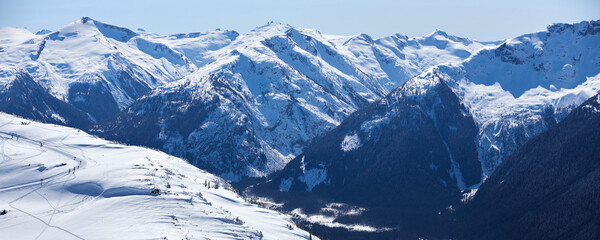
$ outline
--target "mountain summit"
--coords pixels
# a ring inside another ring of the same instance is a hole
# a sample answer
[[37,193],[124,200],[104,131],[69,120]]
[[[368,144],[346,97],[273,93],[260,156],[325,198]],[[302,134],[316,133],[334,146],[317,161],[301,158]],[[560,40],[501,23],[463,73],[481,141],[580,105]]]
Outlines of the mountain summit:
[[[178,156],[184,156],[198,166],[206,168],[232,180],[239,180],[242,176],[261,177],[283,168],[292,158],[298,155],[309,141],[336,126],[354,111],[380,98],[407,79],[428,67],[442,61],[456,62],[468,57],[462,52],[456,57],[450,49],[461,48],[457,42],[443,49],[419,43],[420,39],[397,39],[385,38],[377,41],[366,35],[349,37],[325,35],[315,30],[298,28],[285,24],[272,22],[237,37],[218,50],[206,52],[205,59],[212,59],[196,71],[180,80],[159,87],[132,104],[128,109],[112,120],[102,122],[94,127],[94,131],[101,136],[126,142],[159,148]],[[471,45],[462,47],[473,51],[485,45],[471,41]],[[426,59],[427,62],[416,63],[407,58]]]
[[2,82],[9,82],[15,79],[17,72],[23,72],[28,75],[51,95],[60,100],[68,103],[88,114],[92,122],[108,118],[126,107],[136,99],[159,85],[181,78],[195,70],[195,66],[182,54],[162,44],[151,41],[128,29],[107,24],[85,17],[45,35],[22,34],[18,35],[6,35],[1,43],[18,42],[11,39],[28,39],[16,44],[2,45],[3,53],[0,57],[2,64]]
[[[505,159],[531,138],[553,127],[575,108],[600,91],[600,66],[597,61],[600,51],[600,30],[600,22],[593,21],[569,25],[551,26],[545,31],[510,39],[494,48],[484,48],[460,63],[443,64],[427,69],[381,99],[351,114],[335,128],[313,141],[281,171],[271,175],[268,181],[250,186],[248,191],[286,203],[283,209],[291,211],[298,208],[308,215],[307,222],[326,214],[331,204],[344,204],[364,209],[362,217],[335,215],[333,222],[344,221],[347,226],[369,222],[377,229],[397,228],[399,233],[409,238],[422,236],[426,233],[437,238],[445,236],[444,227],[452,222],[454,207],[461,199],[474,193]],[[564,75],[565,67],[575,74]]]

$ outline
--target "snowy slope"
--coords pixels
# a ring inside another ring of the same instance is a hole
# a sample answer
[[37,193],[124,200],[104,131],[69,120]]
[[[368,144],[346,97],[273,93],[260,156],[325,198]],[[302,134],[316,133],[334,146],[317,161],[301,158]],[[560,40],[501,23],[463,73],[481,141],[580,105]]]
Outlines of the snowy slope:
[[508,40],[497,48],[481,51],[460,65],[454,66],[443,66],[436,69],[441,77],[449,83],[461,100],[468,108],[478,125],[480,130],[477,140],[484,177],[489,176],[500,162],[528,139],[544,131],[567,115],[569,111],[600,91],[600,21],[585,21],[577,24],[556,24],[549,26],[546,30]]
[[[127,114],[107,123],[101,123],[97,133],[107,137],[139,144],[158,147],[176,156],[186,156],[197,165],[233,179],[245,175],[260,176],[282,168],[288,161],[301,151],[302,145],[318,134],[332,128],[358,107],[380,97],[357,80],[332,67],[317,67],[325,62],[298,47],[286,35],[289,26],[277,24],[260,28],[246,35],[238,37],[234,42],[217,53],[219,60],[203,67],[191,75],[179,81],[162,86],[136,102],[127,110]],[[161,130],[137,142],[136,138],[139,132],[148,128]],[[143,119],[147,125],[134,124]],[[267,46],[280,49],[273,50]]]
[[[440,65],[427,70],[404,85],[401,89],[393,94],[396,99],[421,95],[426,95],[429,90],[443,82],[449,86],[467,109],[468,113],[464,113],[472,116],[479,130],[475,140],[482,169],[482,180],[491,174],[499,163],[527,140],[554,125],[573,109],[587,99],[600,91],[600,44],[600,21],[585,21],[577,24],[557,24],[549,26],[547,30],[514,38],[506,41],[498,47],[482,50],[461,63]],[[370,122],[381,124],[381,121],[375,121],[385,116],[372,116]],[[368,127],[362,131],[370,132],[373,127]],[[395,104],[393,100],[382,104]],[[395,115],[393,111],[386,115]],[[461,190],[469,186],[463,186]]]
[[[398,113],[393,106],[402,103],[404,99],[428,95],[429,91],[442,83],[447,84],[465,107],[467,111],[461,114],[472,116],[479,131],[475,139],[482,171],[482,180],[488,177],[501,162],[528,139],[539,134],[557,123],[574,108],[600,91],[600,21],[585,21],[577,24],[557,24],[549,26],[547,30],[521,36],[508,40],[496,47],[481,50],[463,62],[439,65],[429,69],[412,79],[392,94],[390,99],[384,99],[377,104],[390,106],[388,112],[375,114],[366,119],[360,130],[368,135],[378,135],[377,129],[388,126]],[[479,184],[462,186],[460,177],[456,177],[457,184],[461,190],[468,188],[477,188]],[[454,166],[453,175],[460,176],[461,164]]]
[[140,34],[144,35],[154,41],[162,43],[178,51],[183,54],[198,67],[203,66],[217,59],[212,59],[210,53],[228,45],[240,35],[236,31],[218,30],[213,30],[215,31],[189,33],[185,34],[178,34],[166,36],[144,32],[140,32]]
[[[353,113],[337,127],[311,142],[302,153],[287,164],[283,170],[270,175],[268,180],[249,187],[248,191],[276,202],[284,202],[287,211],[304,211],[307,222],[327,212],[330,204],[346,204],[363,210],[351,216],[337,215],[329,216],[333,222],[349,225],[364,224],[379,230],[385,229],[398,232],[390,235],[410,239],[440,231],[445,223],[446,215],[453,199],[459,199],[462,189],[479,183],[481,178],[481,168],[474,139],[478,132],[477,126],[452,90],[438,78],[424,79],[414,78],[381,100]],[[317,222],[327,228],[333,226]],[[435,239],[440,236],[428,236]]]
[[25,118],[38,120],[44,122],[71,126],[79,128],[85,128],[90,126],[93,122],[89,115],[67,103],[60,100],[51,95],[47,90],[34,80],[27,72],[19,71],[15,76],[11,83],[0,87],[0,111],[6,113],[17,115]]
[[7,210],[6,215],[0,215],[0,227],[3,238],[10,239],[177,239],[309,239],[308,233],[297,228],[289,218],[279,213],[247,203],[230,189],[228,184],[218,177],[196,168],[185,161],[154,150],[117,144],[94,137],[76,129],[34,122],[10,115],[0,114],[0,209]]
[[594,206],[600,191],[600,149],[600,95],[595,95],[573,110],[560,122],[543,133],[532,138],[502,162],[490,177],[478,190],[474,198],[462,207],[457,209],[457,218],[460,229],[453,238],[460,239],[600,239],[600,234],[594,221],[600,214],[600,209]]
[[[20,95],[12,83],[20,76],[29,76],[42,89],[47,89],[51,97],[46,96],[32,109],[25,105],[5,111],[43,121],[81,127],[94,122],[112,119],[106,123],[101,123],[98,133],[122,141],[160,148],[172,154],[189,157],[198,165],[235,179],[243,175],[263,176],[281,168],[300,151],[308,141],[336,126],[352,112],[382,97],[411,77],[436,64],[462,61],[473,53],[495,43],[481,43],[448,35],[440,30],[418,39],[397,35],[375,40],[364,34],[353,36],[336,36],[322,34],[316,30],[297,28],[284,24],[272,22],[240,36],[237,32],[217,30],[203,33],[178,34],[166,36],[110,25],[85,17],[54,32],[37,35],[22,29],[8,28],[0,29],[0,81],[2,86],[14,95]],[[74,118],[62,110],[69,106],[53,106],[56,100],[65,102],[88,114],[88,119]],[[16,104],[17,98],[6,98],[6,105]],[[135,141],[142,138],[135,128],[144,130],[145,141]],[[181,114],[195,119],[184,123]],[[121,110],[125,110],[118,119],[114,118]],[[123,118],[129,119],[132,126],[123,122]],[[194,104],[180,99],[194,99]],[[200,109],[204,112],[195,112],[186,109]],[[135,122],[146,122],[150,125],[141,125]]]
[[54,32],[44,35],[35,35],[23,29],[5,28],[0,31],[0,84],[9,85],[19,71],[26,71],[56,98],[69,103],[88,113],[97,120],[108,117],[129,105],[134,100],[150,90],[162,84],[181,78],[197,68],[182,54],[161,43],[154,42],[128,29],[106,24],[84,17]]
[[[473,196],[480,185],[506,157],[532,137],[540,134],[558,123],[573,109],[600,91],[600,21],[550,25],[547,30],[510,39],[498,47],[482,50],[461,63],[437,65],[411,79],[382,99],[356,111],[335,128],[312,141],[303,152],[287,164],[283,170],[270,175],[268,180],[248,187],[249,192],[281,202],[291,211],[298,208],[307,213],[308,220],[320,213],[315,208],[325,211],[326,204],[341,203],[365,209],[359,217],[336,216],[334,221],[350,224],[371,223],[378,228],[397,228],[417,235],[443,239],[445,236],[428,236],[441,231],[452,221],[454,208],[463,194]],[[323,205],[308,204],[312,200]],[[538,68],[541,63],[548,68]]]
[[[186,156],[197,165],[236,181],[242,176],[263,176],[284,167],[287,162],[300,153],[306,143],[337,125],[352,112],[380,98],[407,79],[430,65],[448,61],[460,61],[486,45],[436,32],[423,38],[406,38],[401,41],[392,42],[385,40],[364,42],[356,37],[347,37],[324,35],[315,30],[297,28],[284,24],[272,22],[237,37],[229,44],[217,50],[204,52],[205,59],[215,59],[183,79],[160,87],[137,101],[124,113],[113,120],[101,123],[94,128],[95,132],[106,137],[136,144],[157,147],[177,156]],[[365,35],[359,35],[367,40],[371,38]],[[469,49],[463,52],[456,49]]]
[[[547,30],[510,39],[497,47],[482,50],[461,63],[455,64],[443,64],[427,70],[407,83],[398,91],[393,94],[398,99],[426,94],[432,87],[436,87],[442,81],[450,87],[460,100],[474,120],[479,131],[475,139],[482,170],[482,181],[491,174],[500,162],[531,137],[539,134],[554,125],[573,109],[600,90],[600,44],[600,21],[585,21],[577,24],[557,24],[549,26]],[[464,186],[460,190],[471,187],[475,189],[478,185]],[[371,122],[383,116],[372,116]],[[394,104],[393,100],[384,104]],[[374,128],[366,128],[367,132]],[[458,165],[455,170],[461,170]]]
[[365,34],[349,37],[329,36],[330,40],[338,45],[339,51],[346,56],[363,72],[369,75],[373,80],[383,85],[388,93],[400,86],[408,80],[429,68],[441,64],[458,63],[464,60],[481,49],[493,47],[502,42],[479,42],[450,35],[439,29],[423,37],[410,37],[398,34],[374,40],[369,36]]

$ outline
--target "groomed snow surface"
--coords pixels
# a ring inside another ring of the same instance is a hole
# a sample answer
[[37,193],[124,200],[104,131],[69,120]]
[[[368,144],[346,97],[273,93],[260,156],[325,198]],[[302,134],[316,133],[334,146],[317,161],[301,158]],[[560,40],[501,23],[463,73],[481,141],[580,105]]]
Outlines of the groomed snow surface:
[[285,215],[246,202],[221,179],[189,164],[183,160],[151,149],[121,145],[97,138],[76,129],[34,122],[5,114],[0,114],[0,211],[7,210],[6,214],[0,216],[0,233],[2,239],[262,239],[308,239],[310,234],[300,229]]

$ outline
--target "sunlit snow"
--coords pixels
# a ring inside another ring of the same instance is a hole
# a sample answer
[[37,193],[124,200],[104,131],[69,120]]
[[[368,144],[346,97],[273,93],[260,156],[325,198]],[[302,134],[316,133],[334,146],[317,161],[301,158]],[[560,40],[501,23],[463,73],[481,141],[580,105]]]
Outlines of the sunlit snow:
[[230,185],[222,179],[197,168],[183,160],[151,149],[121,145],[103,140],[76,129],[35,122],[0,113],[0,209],[8,212],[0,217],[0,227],[3,239],[203,239],[309,239],[308,233],[295,227],[294,223],[286,215],[248,203],[233,191]]
[[358,149],[361,145],[360,140],[356,132],[351,133],[353,134],[348,134],[346,135],[341,143],[341,149],[345,152],[352,151]]

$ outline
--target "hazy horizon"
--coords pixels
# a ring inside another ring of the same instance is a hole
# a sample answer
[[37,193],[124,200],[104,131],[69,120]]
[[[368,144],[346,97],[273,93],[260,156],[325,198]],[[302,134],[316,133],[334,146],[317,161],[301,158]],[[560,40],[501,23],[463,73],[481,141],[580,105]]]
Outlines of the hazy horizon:
[[467,0],[451,2],[432,0],[414,2],[383,0],[369,2],[351,1],[316,1],[312,0],[290,3],[266,0],[250,2],[239,0],[212,2],[172,1],[167,4],[159,1],[107,1],[91,3],[67,0],[51,1],[12,1],[0,0],[0,27],[24,27],[35,33],[42,29],[56,30],[84,16],[90,17],[103,22],[134,29],[142,28],[149,32],[161,34],[169,34],[210,31],[216,29],[233,30],[243,34],[270,21],[276,21],[298,27],[316,29],[324,33],[339,35],[352,35],[365,33],[376,38],[392,35],[398,33],[412,37],[423,36],[440,28],[450,34],[483,41],[495,41],[541,30],[553,23],[574,23],[586,20],[600,19],[600,1],[589,0],[567,1],[549,1],[537,0],[521,2],[515,0],[488,2],[484,3],[473,0]]

